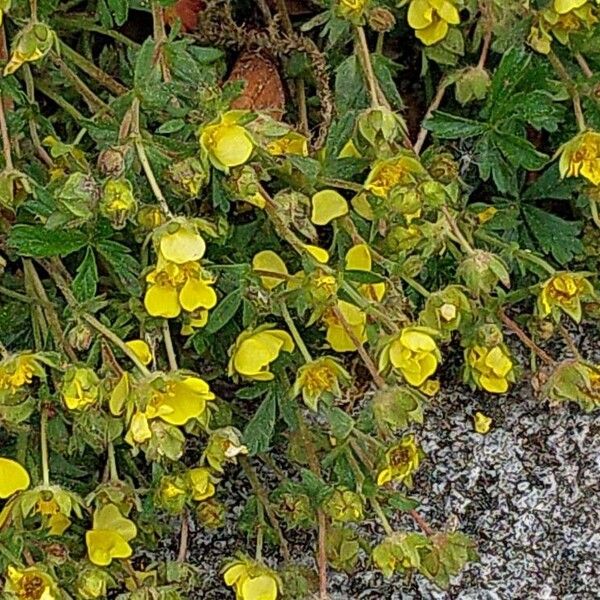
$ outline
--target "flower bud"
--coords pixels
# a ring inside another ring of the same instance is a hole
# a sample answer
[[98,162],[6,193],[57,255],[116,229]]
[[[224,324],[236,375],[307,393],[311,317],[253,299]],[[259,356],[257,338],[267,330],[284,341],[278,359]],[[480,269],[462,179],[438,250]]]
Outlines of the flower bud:
[[364,516],[363,509],[363,502],[361,496],[352,490],[338,488],[333,491],[329,498],[325,502],[323,507],[327,515],[337,522],[358,522],[362,520]]
[[104,186],[102,197],[100,203],[100,211],[103,216],[110,220],[115,229],[122,229],[125,225],[128,218],[135,214],[137,207],[137,202],[133,194],[133,188],[131,182],[123,178],[118,179],[109,179]]
[[125,155],[128,147],[120,146],[122,147],[110,147],[101,151],[98,157],[97,164],[98,168],[103,175],[114,178],[118,178],[123,174],[125,167]]
[[196,515],[200,524],[209,529],[215,529],[223,526],[225,522],[225,508],[223,504],[214,498],[208,498],[197,505],[196,510]]
[[12,74],[23,64],[27,62],[34,62],[44,57],[56,43],[56,33],[46,25],[36,21],[30,21],[17,35],[13,45],[10,59],[4,70],[4,76]]
[[62,399],[69,410],[81,410],[96,403],[99,399],[101,394],[100,381],[97,375],[91,368],[70,366],[64,376],[61,389]]
[[166,222],[166,218],[160,208],[157,206],[146,205],[139,210],[137,216],[137,222],[140,227],[147,231],[151,231],[162,225]]
[[88,350],[93,339],[93,333],[89,325],[82,322],[70,329],[67,335],[68,342],[78,351],[84,351]]
[[425,152],[423,158],[423,162],[429,173],[434,179],[445,185],[449,184],[457,179],[459,174],[459,166],[450,153],[432,153]]
[[172,514],[180,514],[184,507],[188,497],[186,488],[186,484],[183,478],[178,476],[163,476],[160,481],[159,486],[154,495],[155,502],[158,506]]
[[470,290],[477,294],[486,293],[490,293],[497,285],[500,281],[505,287],[510,287],[510,279],[508,271],[502,260],[497,256],[489,252],[481,250],[476,250],[465,258],[459,267],[457,272]]
[[326,546],[326,550],[327,558],[334,569],[343,570],[349,573],[353,570],[357,563],[360,546],[357,533],[348,527],[334,526],[327,529]]
[[393,150],[392,145],[400,139],[406,130],[406,126],[402,118],[397,114],[388,109],[380,107],[365,110],[359,117],[357,122],[359,132],[366,142],[374,148],[379,158],[384,154],[392,154]]
[[391,31],[396,24],[396,20],[392,12],[386,8],[382,7],[376,7],[368,12],[367,18],[369,26],[375,31],[379,33],[383,33]]
[[100,194],[99,186],[92,176],[79,172],[75,172],[67,177],[65,182],[57,195],[58,200],[63,209],[78,219],[88,220],[93,217]]
[[190,157],[173,164],[169,169],[168,174],[169,178],[174,184],[176,191],[186,198],[196,198],[208,181],[208,173],[200,160],[194,157]]
[[406,387],[389,387],[379,390],[374,394],[372,402],[373,414],[378,427],[384,430],[389,430],[390,428],[394,431],[407,428],[411,422],[418,423],[422,423],[423,419],[422,400],[422,395],[416,390]]
[[483,100],[487,94],[488,89],[491,83],[490,77],[488,73],[484,68],[475,66],[467,68],[461,71],[455,83],[455,96],[457,101],[463,105],[473,100]]
[[108,584],[113,585],[114,581],[110,575],[104,570],[97,568],[89,568],[80,572],[76,583],[77,597],[86,600],[93,600],[106,597]]

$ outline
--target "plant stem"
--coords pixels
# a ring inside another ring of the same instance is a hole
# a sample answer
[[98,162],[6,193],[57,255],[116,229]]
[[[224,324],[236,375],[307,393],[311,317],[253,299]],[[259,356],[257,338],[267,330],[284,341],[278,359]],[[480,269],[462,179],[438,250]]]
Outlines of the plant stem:
[[383,527],[385,532],[388,536],[393,535],[394,531],[389,522],[380,504],[374,496],[370,500],[371,504],[381,523]]
[[564,84],[572,100],[576,121],[580,131],[585,131],[586,125],[581,105],[581,99],[576,85],[572,78],[556,54],[551,49],[547,56],[559,77]]
[[8,171],[12,171],[14,168],[12,157],[10,136],[5,116],[4,105],[4,97],[0,92],[0,128],[2,140],[4,157],[5,161],[5,166]]
[[119,96],[128,92],[128,88],[117,81],[108,74],[98,67],[92,62],[61,41],[60,46],[63,56],[71,61],[84,72],[116,95]]
[[593,221],[595,225],[599,228],[600,228],[600,217],[598,213],[598,208],[596,200],[590,197],[589,201],[589,205],[592,218]]
[[400,278],[416,291],[424,297],[427,298],[432,295],[428,290],[413,278],[403,274],[400,274]]
[[51,100],[71,116],[75,120],[79,122],[85,121],[86,117],[70,103],[66,100],[56,91],[52,89],[44,83],[39,80],[36,84],[37,90]]
[[264,509],[263,504],[259,502],[257,506],[258,517],[257,522],[257,527],[256,546],[255,557],[256,561],[261,562],[262,560],[262,552],[264,536]]
[[177,371],[178,369],[177,360],[170,332],[169,321],[165,319],[162,326],[163,332],[163,337],[167,354],[169,365],[170,371]]
[[79,304],[62,275],[58,271],[58,269],[53,262],[39,259],[39,263],[43,266],[65,298],[67,304],[97,331],[122,351],[134,364],[144,376],[150,376],[151,373],[132,350],[127,346],[123,340],[93,316],[88,313],[80,311]]
[[47,419],[48,417],[46,409],[44,405],[44,400],[42,400],[40,410],[40,445],[42,469],[42,481],[44,486],[49,488],[50,484],[49,462],[47,432]]
[[[317,510],[318,532],[318,540],[317,561],[319,577],[319,600],[328,600],[327,583],[327,556],[326,552],[327,532],[327,520],[324,512],[320,506]],[[305,447],[308,461],[311,472],[320,479],[321,477],[321,471],[316,451],[312,442],[311,435],[306,424],[304,417],[301,411],[297,409],[298,422],[300,435]]]
[[472,255],[476,252],[475,251],[460,229],[455,219],[446,206],[442,206],[441,211],[453,234],[456,239],[467,254]]
[[138,98],[134,98],[130,111],[131,116],[130,133],[134,138],[134,144],[141,164],[147,179],[163,213],[170,219],[174,218],[171,211],[153,172],[152,168],[147,157],[143,143],[141,139],[139,121],[139,109],[140,107]]
[[593,78],[594,74],[583,55],[580,53],[575,53],[575,57],[580,67],[586,78]]
[[359,354],[363,362],[369,371],[370,374],[377,387],[382,388],[386,387],[386,382],[380,374],[375,364],[365,349],[362,343],[358,338],[342,314],[338,306],[333,306],[332,311],[338,321],[348,336],[356,347]]
[[151,2],[151,6],[153,21],[153,35],[156,45],[156,59],[158,60],[165,83],[169,83],[172,81],[171,74],[167,65],[163,51],[163,46],[167,39],[165,28],[164,14],[163,9],[160,3],[156,1]]
[[178,554],[177,558],[177,562],[184,563],[186,559],[188,549],[189,537],[189,518],[187,509],[184,509],[181,516],[181,522],[180,537]]
[[122,43],[135,50],[140,49],[140,45],[117,31],[99,26],[94,20],[82,15],[73,14],[66,17],[53,18],[53,22],[58,29],[76,30],[78,31],[82,30],[100,34],[111,38],[118,42]]
[[291,557],[287,541],[283,535],[278,519],[271,505],[266,491],[262,485],[255,470],[246,456],[239,456],[239,462],[250,483],[257,498],[262,505],[279,539],[280,543],[281,551],[285,561],[289,562]]
[[285,321],[306,363],[310,363],[313,360],[293,320],[285,303],[281,302],[279,305],[280,310]]
[[431,536],[435,533],[432,529],[422,516],[414,509],[408,511],[410,515],[417,524],[421,529],[426,536]]
[[552,357],[543,350],[522,330],[516,322],[515,322],[501,309],[498,314],[503,323],[519,338],[521,342],[538,356],[549,366],[555,366],[556,362]]
[[[37,124],[33,116],[29,116],[28,122],[31,139],[37,154],[46,165],[51,168],[54,166],[54,162],[42,145],[38,133]],[[35,98],[35,90],[32,73],[29,64],[24,64],[21,70],[24,78],[26,87],[26,91],[29,103],[33,106],[36,103]]]
[[448,83],[445,79],[442,79],[439,84],[438,88],[434,97],[426,112],[416,141],[413,147],[415,154],[419,155],[427,138],[429,132],[428,131],[424,124],[440,106],[443,100]]
[[118,482],[119,480],[118,472],[115,453],[114,445],[112,441],[109,441],[107,445],[108,461],[109,466],[110,482]]
[[476,230],[474,235],[481,240],[513,252],[516,255],[527,261],[540,267],[553,276],[556,270],[542,258],[527,250],[518,249],[514,249],[511,245],[496,237],[488,234],[480,230]]
[[389,108],[387,101],[384,96],[383,101],[379,94],[378,86],[372,66],[370,54],[366,37],[363,27],[357,26],[355,29],[359,59],[361,63],[369,92],[372,107],[375,108],[382,106]]

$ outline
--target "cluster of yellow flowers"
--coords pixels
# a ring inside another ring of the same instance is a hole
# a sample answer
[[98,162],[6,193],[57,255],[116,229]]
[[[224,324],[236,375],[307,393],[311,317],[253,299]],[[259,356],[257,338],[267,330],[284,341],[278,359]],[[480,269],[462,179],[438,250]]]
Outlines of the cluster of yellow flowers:
[[134,447],[148,443],[155,435],[159,438],[164,435],[165,424],[175,427],[182,426],[194,419],[206,418],[207,404],[216,398],[204,379],[184,373],[155,373],[148,377],[136,378],[125,371],[112,391],[109,403],[112,414],[116,416],[125,415],[128,428],[125,440]]
[[156,266],[145,276],[148,284],[144,300],[145,308],[152,317],[174,318],[180,315],[182,310],[186,312],[187,319],[182,331],[183,334],[191,334],[195,328],[202,327],[207,323],[209,310],[217,304],[217,296],[213,286],[214,280],[199,262],[206,250],[206,245],[195,224],[191,221],[180,218],[168,222],[156,231],[154,237],[158,259]]
[[528,41],[534,49],[543,54],[547,54],[551,51],[552,35],[562,44],[568,45],[570,36],[583,30],[588,29],[598,22],[598,18],[594,3],[589,0],[554,0],[552,4],[539,12],[537,22],[531,28]]

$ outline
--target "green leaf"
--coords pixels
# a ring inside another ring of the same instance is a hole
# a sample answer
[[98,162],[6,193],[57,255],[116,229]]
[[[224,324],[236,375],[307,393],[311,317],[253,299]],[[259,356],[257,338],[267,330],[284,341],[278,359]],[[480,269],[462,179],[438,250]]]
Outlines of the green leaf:
[[346,270],[344,273],[347,279],[354,282],[366,284],[378,283],[385,282],[385,278],[378,274],[374,272],[361,270]]
[[276,395],[270,392],[263,401],[252,418],[248,423],[244,431],[243,436],[244,442],[248,449],[250,455],[268,451],[275,426],[276,418]]
[[490,120],[490,122],[495,122],[500,112],[508,104],[512,104],[515,89],[526,75],[531,58],[531,54],[519,47],[512,49],[504,54],[502,59],[493,77],[487,102],[482,115]]
[[77,269],[77,272],[73,282],[72,290],[78,300],[82,302],[95,298],[98,280],[98,275],[95,257],[92,248],[88,247],[85,257]]
[[349,110],[368,106],[368,99],[357,57],[355,55],[351,55],[339,65],[336,70],[335,85],[335,96],[338,114],[343,114]]
[[217,332],[231,320],[237,312],[241,304],[242,298],[241,288],[240,290],[239,288],[229,293],[223,300],[218,303],[216,307],[211,313],[207,324],[204,331],[209,334],[213,334]]
[[162,124],[155,132],[162,134],[167,134],[176,132],[181,130],[185,125],[185,120],[180,118],[175,118],[177,119],[172,119]]
[[46,258],[56,256],[65,256],[85,247],[87,240],[85,234],[77,230],[49,230],[40,225],[19,224],[12,227],[8,239],[9,247],[22,256],[41,258]]
[[576,178],[561,179],[557,163],[554,163],[551,167],[546,170],[528,187],[523,195],[524,199],[551,199],[570,200],[579,183]]
[[374,73],[385,96],[394,109],[402,109],[404,105],[393,77],[400,66],[381,54],[372,54],[371,59]]
[[128,0],[107,0],[109,7],[111,11],[116,24],[116,25],[121,26],[126,22],[128,15],[129,9],[129,5]]
[[507,133],[501,132],[496,132],[492,135],[494,141],[502,153],[514,167],[522,167],[527,170],[539,170],[550,160],[548,156],[536,150],[534,146],[527,140],[521,137]]
[[137,259],[132,256],[128,247],[118,242],[111,240],[104,239],[96,242],[95,247],[100,256],[107,262],[110,270],[119,283],[132,295],[137,296],[141,295],[141,286],[139,280],[139,275],[141,267]]
[[454,115],[440,111],[436,111],[431,119],[426,120],[424,124],[427,129],[439,137],[445,139],[464,139],[480,135],[487,131],[488,124]]
[[419,501],[415,499],[400,493],[401,492],[394,492],[388,499],[388,505],[392,508],[402,511],[408,511],[416,509],[420,505]]
[[356,116],[356,111],[347,111],[333,122],[328,135],[326,145],[326,155],[329,160],[335,160],[338,156],[344,146],[352,136],[355,124]]
[[335,437],[341,440],[346,438],[350,433],[354,427],[354,419],[338,407],[333,407],[325,411],[332,432]]
[[562,265],[566,265],[575,255],[583,252],[584,248],[578,236],[581,230],[581,222],[570,222],[531,205],[523,204],[522,210],[526,223],[535,239],[546,254],[550,254]]

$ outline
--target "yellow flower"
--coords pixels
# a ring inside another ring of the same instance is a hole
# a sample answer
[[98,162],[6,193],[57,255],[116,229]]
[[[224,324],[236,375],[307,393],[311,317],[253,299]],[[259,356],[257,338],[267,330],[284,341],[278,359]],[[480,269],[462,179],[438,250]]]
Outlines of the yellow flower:
[[205,381],[198,377],[173,375],[164,379],[160,390],[156,390],[150,399],[146,408],[146,415],[148,419],[159,418],[172,425],[182,426],[192,419],[200,417],[205,411],[207,402],[214,400],[215,396]]
[[513,363],[507,351],[501,344],[492,348],[488,348],[481,346],[475,346],[467,350],[466,355],[467,363],[471,370],[476,385],[489,392],[496,393],[505,393],[508,389],[508,383],[513,380]]
[[85,367],[77,367],[71,366],[65,374],[61,390],[62,399],[69,410],[80,410],[95,403],[99,400],[101,391],[99,378],[92,369]]
[[23,353],[9,356],[0,362],[0,390],[9,390],[13,391],[27,384],[31,383],[33,376],[44,377],[44,371],[37,359],[36,354],[25,352]]
[[393,480],[400,482],[404,482],[409,488],[412,484],[412,475],[419,467],[421,460],[421,452],[415,441],[414,435],[411,434],[403,437],[400,442],[391,447],[385,454],[385,456],[380,465],[377,477],[377,484],[381,486]]
[[403,376],[409,384],[418,387],[423,385],[427,379],[435,373],[441,359],[441,354],[433,336],[435,332],[429,328],[421,327],[406,327],[384,347],[380,360],[380,369],[384,369],[390,364],[401,372]]
[[143,301],[148,314],[155,317],[172,318],[179,316],[182,309],[188,312],[193,313],[199,309],[208,310],[214,307],[217,302],[216,291],[210,286],[215,282],[202,268],[198,262],[190,262],[179,264],[159,260],[157,267],[146,276],[146,280],[149,284]]
[[588,180],[594,185],[600,185],[600,133],[593,131],[587,131],[580,134],[562,146],[559,151],[561,153],[560,158],[559,166],[561,177],[574,177],[582,176]]
[[268,381],[274,378],[273,373],[269,371],[270,364],[277,359],[281,351],[290,352],[294,351],[294,344],[290,335],[285,331],[263,326],[257,329],[241,332],[230,352],[230,358],[228,372],[231,377],[235,372],[246,378],[261,381]]
[[329,357],[320,357],[300,367],[293,388],[293,393],[294,397],[302,393],[303,400],[308,407],[316,412],[319,399],[325,394],[330,394],[338,398],[341,394],[340,381],[345,382],[349,381],[350,377],[347,371],[338,363],[336,359]]
[[312,206],[311,221],[317,225],[324,225],[337,218],[348,214],[348,202],[335,190],[322,190],[312,195]]
[[95,511],[93,519],[93,528],[86,532],[86,542],[89,558],[92,563],[99,566],[108,566],[114,559],[129,558],[133,552],[129,542],[138,535],[135,523],[122,515],[118,507],[113,504],[106,504]]
[[386,198],[391,190],[398,185],[407,185],[416,181],[415,175],[427,175],[426,170],[416,158],[404,154],[390,159],[376,161],[373,166],[365,182],[364,187],[373,194],[381,198]]
[[237,560],[229,565],[224,572],[224,580],[227,585],[235,588],[236,600],[278,600],[280,584],[278,578],[271,570],[264,566],[257,563],[254,563],[248,560]]
[[290,131],[281,137],[268,143],[266,149],[268,153],[274,156],[295,155],[308,156],[308,141],[305,136],[294,131]]
[[30,478],[27,470],[17,462],[11,459],[0,457],[0,499],[4,499],[8,498],[17,492],[27,489],[30,484]]
[[192,498],[196,501],[201,501],[213,496],[215,493],[215,488],[211,474],[209,469],[205,467],[198,467],[189,470],[187,473],[189,484],[192,491]]
[[150,348],[147,342],[143,340],[139,339],[129,340],[125,343],[128,348],[133,351],[138,358],[144,365],[148,365],[152,360],[152,353]]
[[359,522],[364,518],[363,503],[360,495],[352,490],[342,488],[335,489],[325,502],[323,507],[326,513],[333,519],[340,522]]
[[539,295],[537,304],[539,312],[542,317],[545,317],[556,311],[555,309],[561,310],[571,317],[575,322],[580,322],[582,315],[581,301],[583,297],[591,296],[594,290],[590,282],[582,275],[567,273],[560,273],[552,277],[543,284]]
[[48,574],[36,567],[32,566],[25,568],[17,568],[12,566],[8,566],[5,587],[5,591],[13,598],[20,600],[58,600],[62,597],[56,583],[52,577]]
[[[345,256],[346,269],[351,270],[365,271],[370,272],[372,268],[372,257],[370,247],[366,244],[358,244],[349,249]],[[362,284],[359,288],[361,294],[370,300],[380,302],[386,291],[386,285],[383,281],[379,283],[368,283]]]
[[337,308],[342,317],[343,322],[333,310],[328,311],[322,318],[327,327],[326,338],[332,349],[337,352],[352,352],[357,350],[357,346],[351,335],[349,335],[348,330],[352,333],[354,338],[362,344],[367,340],[366,329],[366,314],[354,305],[342,300],[338,300],[337,304]]
[[222,115],[219,121],[202,129],[200,135],[200,142],[201,148],[215,168],[228,173],[230,167],[242,165],[248,161],[254,149],[254,143],[249,133],[242,125],[238,124],[239,120],[246,115],[247,111],[228,111]]
[[224,472],[223,465],[227,462],[235,462],[237,455],[244,455],[248,454],[248,448],[241,443],[241,433],[233,427],[227,426],[211,431],[208,442],[205,449],[204,456],[211,467],[215,470],[222,473]]
[[264,250],[256,254],[252,260],[252,269],[258,271],[263,271],[282,275],[282,277],[260,275],[260,280],[263,287],[270,291],[277,287],[287,279],[288,271],[284,261],[274,252],[270,250]]
[[456,6],[456,0],[411,0],[408,12],[408,23],[415,31],[416,37],[426,45],[432,45],[440,41],[446,37],[450,25],[458,25],[460,21],[459,13]]
[[474,423],[474,428],[476,432],[483,435],[488,433],[491,427],[492,419],[481,412],[477,411],[474,415],[473,419]]
[[118,179],[109,179],[106,183],[104,187],[100,205],[101,214],[111,220],[114,226],[119,229],[123,227],[128,216],[135,214],[137,207],[137,202],[134,196],[132,183],[123,177]]
[[34,62],[44,57],[56,43],[56,34],[45,24],[38,22],[32,21],[21,30],[17,35],[13,44],[10,60],[4,69],[4,76],[12,74],[22,65],[27,62]]
[[184,219],[179,219],[168,223],[162,227],[156,232],[155,239],[157,247],[157,251],[166,261],[174,263],[178,265],[199,260],[203,257],[206,250],[206,244],[195,225],[189,221]]

